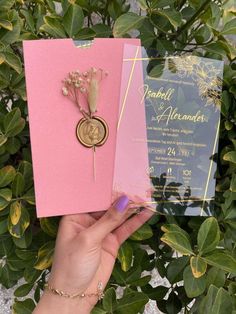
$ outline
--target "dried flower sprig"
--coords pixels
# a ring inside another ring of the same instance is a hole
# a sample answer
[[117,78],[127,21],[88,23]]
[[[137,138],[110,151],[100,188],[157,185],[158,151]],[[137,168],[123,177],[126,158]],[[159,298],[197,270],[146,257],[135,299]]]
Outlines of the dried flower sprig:
[[[99,84],[109,73],[100,68],[91,67],[89,71],[81,72],[79,70],[73,71],[68,74],[68,77],[63,80],[63,84],[62,91],[63,95],[69,97],[78,106],[80,111],[84,116],[86,118],[92,118],[93,114],[97,112],[97,105],[99,90]],[[86,97],[88,108],[82,108],[80,101],[81,94]]]

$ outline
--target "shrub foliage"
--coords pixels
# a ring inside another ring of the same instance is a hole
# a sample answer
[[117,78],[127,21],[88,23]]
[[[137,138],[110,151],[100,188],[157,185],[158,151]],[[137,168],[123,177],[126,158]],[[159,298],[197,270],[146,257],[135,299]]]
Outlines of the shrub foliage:
[[[95,37],[126,37],[132,34],[141,38],[143,46],[157,48],[161,57],[168,54],[187,52],[210,58],[225,60],[221,114],[220,143],[217,161],[215,205],[216,209],[214,216],[209,218],[195,217],[177,217],[156,215],[127,240],[122,246],[102,303],[94,309],[93,314],[129,314],[142,313],[149,299],[156,301],[158,308],[165,313],[179,313],[183,308],[186,313],[236,313],[236,128],[236,49],[230,37],[236,34],[236,16],[232,1],[190,0],[138,0],[139,14],[131,12],[130,6],[123,0],[96,1],[72,0],[53,1],[49,0],[0,0],[0,192],[0,283],[7,288],[13,287],[21,277],[26,282],[16,289],[13,307],[14,313],[21,314],[31,313],[39,299],[44,282],[51,265],[59,218],[36,219],[32,165],[22,50],[22,39],[56,38],[91,39]],[[154,288],[149,284],[150,276],[147,271],[157,270],[162,278],[168,282],[167,286],[160,285]],[[115,289],[118,285],[124,288],[124,293],[121,299],[116,298]],[[34,291],[33,298],[28,297],[29,291]]]

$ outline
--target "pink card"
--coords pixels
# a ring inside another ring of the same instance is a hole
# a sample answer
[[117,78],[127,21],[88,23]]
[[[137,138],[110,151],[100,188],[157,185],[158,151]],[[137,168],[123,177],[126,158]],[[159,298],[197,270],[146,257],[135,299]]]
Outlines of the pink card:
[[[78,48],[71,39],[23,41],[30,131],[32,158],[34,175],[37,216],[44,217],[104,210],[108,208],[112,199],[112,192],[116,135],[119,106],[120,87],[123,53],[123,47],[126,42],[135,45],[140,45],[139,39],[107,39],[95,39],[90,48]],[[93,175],[93,151],[81,145],[75,134],[76,125],[82,117],[77,107],[61,93],[62,81],[68,73],[75,70],[85,71],[92,67],[101,68],[109,72],[109,76],[102,82],[98,102],[99,114],[107,123],[109,127],[109,136],[105,144],[96,150],[96,182]]]

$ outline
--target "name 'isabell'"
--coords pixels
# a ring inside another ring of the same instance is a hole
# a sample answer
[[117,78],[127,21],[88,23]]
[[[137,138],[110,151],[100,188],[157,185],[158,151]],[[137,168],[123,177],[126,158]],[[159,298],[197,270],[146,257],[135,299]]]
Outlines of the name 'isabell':
[[[160,114],[155,117],[153,115],[152,120],[153,121],[157,121],[158,123],[163,120],[166,121],[166,125],[168,125],[171,120],[190,121],[196,123],[201,123],[208,122],[208,118],[199,110],[194,114],[190,114],[180,113],[178,112],[178,108],[174,108],[174,107],[170,105],[170,106],[164,108],[164,109]],[[152,91],[146,83],[144,86],[143,84],[144,93],[143,100],[146,96],[147,100],[149,98],[158,98],[166,101],[170,101],[173,96],[175,89],[171,88],[169,88],[166,92],[162,86],[158,91]]]

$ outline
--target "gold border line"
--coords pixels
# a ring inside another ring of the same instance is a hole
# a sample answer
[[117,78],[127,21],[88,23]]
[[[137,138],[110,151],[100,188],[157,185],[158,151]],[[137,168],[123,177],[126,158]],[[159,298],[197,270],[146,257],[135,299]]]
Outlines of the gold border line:
[[126,58],[122,60],[125,62],[129,61],[133,61],[148,60],[158,60],[162,59],[165,60],[170,58],[172,57],[164,57],[166,58],[162,57],[158,57],[142,58],[138,58],[134,57],[136,58]]
[[135,54],[135,58],[133,60],[132,68],[130,74],[127,87],[126,90],[123,101],[121,111],[118,122],[117,127],[118,130],[120,125],[120,124],[123,114],[124,109],[125,107],[128,94],[128,93],[132,79],[135,66],[137,58],[136,58],[138,54],[140,47],[139,48],[138,46]]
[[214,199],[210,198],[208,199],[187,199],[175,200],[171,200],[167,201],[169,200],[159,201],[149,201],[145,202],[145,201],[141,204],[154,204],[158,205],[160,203],[174,203],[189,202],[200,202],[211,201]]
[[[208,190],[209,182],[212,169],[213,162],[213,158],[210,163],[210,167],[209,169],[207,181],[205,189],[204,198],[203,197],[204,202],[203,202],[200,214],[200,216],[202,216],[205,202],[206,195]],[[219,119],[217,129],[215,140],[213,148],[212,155],[215,153],[216,146],[218,138],[219,131],[220,127],[220,116]]]

